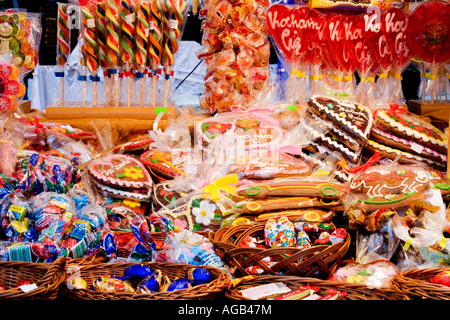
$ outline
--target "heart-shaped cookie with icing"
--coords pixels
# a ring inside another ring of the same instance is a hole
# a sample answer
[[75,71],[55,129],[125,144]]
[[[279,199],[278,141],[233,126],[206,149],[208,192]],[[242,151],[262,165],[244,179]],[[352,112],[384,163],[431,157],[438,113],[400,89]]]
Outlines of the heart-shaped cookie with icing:
[[153,183],[150,175],[143,164],[136,158],[122,154],[110,154],[94,160],[88,165],[88,172],[94,179],[104,184],[124,188],[147,188],[151,187]]

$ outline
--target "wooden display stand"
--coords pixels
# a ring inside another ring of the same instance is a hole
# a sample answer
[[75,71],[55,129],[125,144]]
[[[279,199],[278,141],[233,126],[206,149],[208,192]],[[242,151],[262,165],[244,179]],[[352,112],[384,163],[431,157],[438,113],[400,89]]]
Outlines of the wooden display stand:
[[163,116],[161,120],[166,120],[170,117],[175,116],[176,107],[173,105],[166,107],[88,107],[69,107],[49,106],[46,110],[46,118],[49,120],[60,119],[58,120],[67,119],[125,119],[148,120],[155,120],[157,116],[161,111],[167,114]]
[[431,103],[427,101],[417,100],[409,100],[409,111],[415,114],[425,117],[429,117],[433,125],[442,130],[446,129],[448,127],[450,112],[450,103]]

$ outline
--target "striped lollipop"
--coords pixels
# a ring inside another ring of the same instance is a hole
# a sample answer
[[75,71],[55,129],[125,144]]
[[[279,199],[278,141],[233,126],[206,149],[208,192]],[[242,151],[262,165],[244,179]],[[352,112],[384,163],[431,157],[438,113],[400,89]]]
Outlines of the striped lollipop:
[[133,6],[130,0],[122,0],[121,2],[122,6],[121,15],[122,24],[121,28],[122,34],[121,43],[124,50],[121,58],[123,62],[128,63],[134,63],[135,59],[134,48],[136,44],[136,41],[134,37],[134,26],[135,14]]
[[173,65],[174,61],[174,55],[178,50],[178,40],[181,34],[180,27],[184,19],[183,12],[186,6],[186,2],[183,0],[166,0],[164,4],[165,4],[164,26],[164,42],[162,54],[162,63],[165,67]]
[[136,44],[136,61],[137,65],[145,67],[147,63],[148,53],[147,54],[148,44],[148,35],[150,26],[149,21],[150,12],[150,8],[149,4],[147,0],[142,0],[140,3],[138,13],[137,15],[138,21],[136,28],[137,39]]
[[178,49],[178,41],[181,34],[180,28],[184,19],[184,11],[186,7],[186,2],[183,0],[165,0],[164,29],[164,36],[162,54],[162,61],[165,71],[164,83],[163,106],[166,108],[168,96],[168,81],[172,73],[169,68],[174,64],[174,56]]
[[119,41],[120,41],[119,37],[120,27],[118,20],[119,16],[119,9],[115,1],[116,0],[106,0],[106,10],[105,14],[107,19],[107,30],[109,33],[107,39],[108,52],[107,57],[111,67],[117,68],[118,62],[118,58],[120,54]]
[[85,63],[90,73],[90,74],[94,75],[97,70],[99,66],[99,59],[98,57],[99,47],[96,41],[97,36],[96,33],[96,27],[95,18],[91,11],[90,7],[84,6],[81,10],[83,18],[83,25],[84,29],[83,31],[84,45]]
[[152,70],[156,70],[160,62],[161,54],[161,42],[163,34],[162,31],[162,8],[161,4],[159,0],[152,0],[151,3],[150,29],[151,31],[150,35],[149,58],[149,65]]
[[61,66],[65,65],[67,61],[68,55],[70,51],[69,41],[70,35],[68,27],[68,17],[67,10],[68,4],[58,4],[58,14],[57,35],[58,47],[57,64]]
[[119,9],[117,4],[115,0],[106,0],[106,23],[108,34],[107,41],[108,51],[107,55],[109,63],[109,70],[114,78],[115,101],[115,105],[118,106],[119,104],[119,99],[118,80],[117,73],[118,61],[120,53],[120,49],[119,45],[120,41],[119,35],[120,29],[119,20]]
[[104,2],[98,2],[96,9],[97,21],[97,27],[98,29],[97,36],[99,51],[98,49],[99,62],[102,68],[107,68],[109,64],[108,58],[107,53],[108,55],[108,48],[106,40],[108,36],[106,16],[106,6]]

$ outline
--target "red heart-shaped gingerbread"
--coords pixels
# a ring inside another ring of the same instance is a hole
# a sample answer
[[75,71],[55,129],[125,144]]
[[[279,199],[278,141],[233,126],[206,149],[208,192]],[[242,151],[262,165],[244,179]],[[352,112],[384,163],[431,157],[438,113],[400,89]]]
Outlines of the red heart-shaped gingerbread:
[[152,186],[152,180],[144,165],[138,160],[133,157],[121,154],[110,154],[92,161],[88,167],[89,174],[94,178],[108,185],[133,188],[147,188]]

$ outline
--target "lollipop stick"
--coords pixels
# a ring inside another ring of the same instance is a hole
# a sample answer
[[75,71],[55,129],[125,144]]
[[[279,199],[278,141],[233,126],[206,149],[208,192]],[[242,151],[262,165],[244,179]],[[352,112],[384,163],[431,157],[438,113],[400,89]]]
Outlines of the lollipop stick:
[[163,102],[163,106],[166,107],[167,107],[168,94],[169,76],[168,76],[170,69],[171,68],[167,67],[167,74],[165,75],[164,82],[164,87]]
[[[130,107],[131,105],[131,98],[130,81],[130,76],[127,75],[126,79],[127,93],[127,106]],[[130,72],[129,67],[129,65],[127,61],[126,67],[127,73]]]
[[[65,84],[64,77],[61,77],[62,90],[61,94],[62,92],[62,96],[61,98],[62,102],[62,106],[64,107],[65,101]],[[64,66],[61,66],[62,72],[64,72]]]
[[156,77],[154,74],[152,77],[152,106],[155,107],[156,105]]
[[93,84],[93,103],[94,107],[97,107],[97,82],[94,81]]
[[145,79],[143,76],[140,80],[140,106],[143,107],[144,103],[144,93],[145,83]]
[[83,95],[82,106],[85,107],[86,97],[87,88],[87,84],[86,81],[87,83],[86,79],[84,82],[83,80]]

